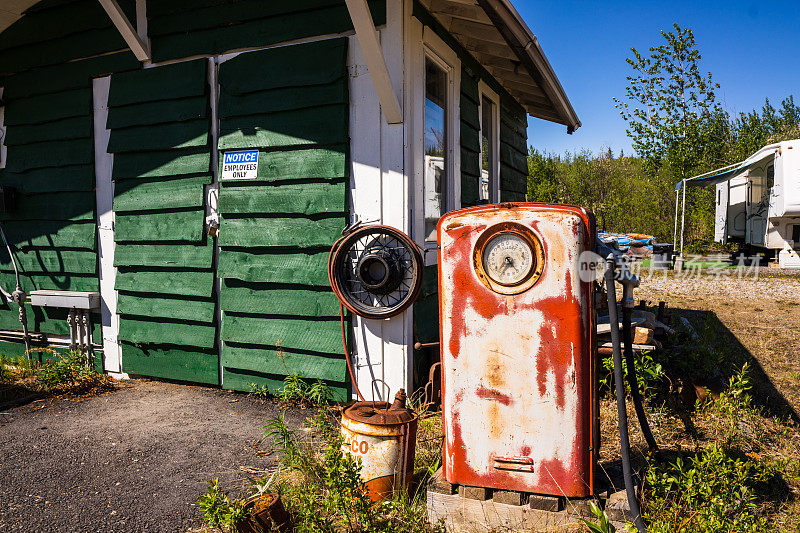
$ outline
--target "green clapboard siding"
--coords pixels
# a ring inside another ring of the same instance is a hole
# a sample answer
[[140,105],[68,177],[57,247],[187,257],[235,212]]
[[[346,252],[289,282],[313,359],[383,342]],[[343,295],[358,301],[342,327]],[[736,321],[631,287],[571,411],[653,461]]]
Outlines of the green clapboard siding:
[[131,151],[154,150],[208,146],[209,136],[208,121],[201,119],[188,122],[183,122],[154,125],[138,126],[113,130],[109,143],[108,150],[115,153]]
[[[253,5],[256,13],[263,13],[263,10],[278,9],[272,16],[265,15],[256,19],[236,20],[237,0],[226,0],[217,12],[207,12],[195,17],[196,6],[185,7],[163,24],[159,17],[152,17],[150,23],[159,32],[151,35],[154,62],[202,54],[213,54],[236,49],[263,46],[309,37],[334,34],[353,30],[344,1],[334,2],[330,5],[321,5],[319,0],[298,0],[281,7],[282,2],[242,2],[242,5]],[[384,24],[386,17],[386,0],[368,0],[368,4],[376,24]],[[191,28],[191,38],[187,38],[188,28]]]
[[[0,184],[15,187],[19,193],[14,210],[0,217],[20,271],[23,290],[39,289],[97,291],[99,287],[97,270],[96,211],[92,106],[92,78],[115,71],[139,67],[139,63],[127,47],[101,6],[93,0],[52,1],[38,2],[20,19],[0,33],[0,72],[4,73],[2,79],[6,136],[3,142],[8,148],[7,167],[0,171]],[[69,335],[65,310],[28,307],[28,327],[32,331],[55,335]],[[2,305],[0,309],[0,329],[21,330],[16,306]],[[11,263],[3,250],[0,262],[0,284],[11,290],[16,284]],[[99,316],[93,316],[95,342],[102,344]],[[135,15],[134,0],[123,0],[119,2],[129,15]],[[124,53],[107,53],[124,49]]]
[[95,173],[92,165],[78,165],[74,166],[66,166],[55,168],[42,168],[16,173],[5,170],[0,172],[0,183],[17,188],[20,193],[68,192],[75,191],[93,191],[95,187]]
[[333,357],[291,352],[290,350],[280,350],[261,348],[255,348],[238,345],[225,345],[222,352],[222,364],[226,367],[250,371],[280,375],[285,374],[293,374],[305,379],[319,379],[338,382],[344,382],[347,371],[345,359],[338,357]]
[[150,317],[140,320],[129,316],[120,321],[119,339],[125,341],[142,344],[153,344],[162,345],[167,344],[179,346],[191,346],[205,348],[213,348],[215,341],[215,327],[211,325],[203,325],[178,322],[174,320],[161,320],[154,317]]
[[115,228],[118,301],[122,347],[123,370],[128,373],[212,384],[219,384],[218,358],[215,354],[217,328],[214,318],[215,309],[213,259],[213,246],[205,234],[205,185],[213,181],[210,172],[211,157],[206,58],[171,65],[112,75],[107,126],[111,131],[109,150],[114,153],[115,196],[113,205],[116,216]]
[[113,179],[163,177],[211,172],[211,152],[205,147],[182,150],[174,150],[134,152],[115,153],[113,173]]
[[96,250],[96,224],[92,221],[85,221],[80,223],[65,221],[39,221],[33,222],[21,220],[10,220],[3,223],[4,229],[9,242],[19,248],[34,247],[55,247]]
[[139,211],[145,206],[149,209],[190,208],[190,207],[199,208],[204,205],[204,185],[212,181],[212,176],[201,176],[170,180],[156,180],[143,182],[133,179],[116,182],[113,208],[115,212],[128,211]]
[[505,100],[501,102],[500,153],[500,184],[502,201],[524,201],[527,190],[527,115],[516,103]]
[[173,244],[127,244],[116,247],[114,260],[115,266],[140,267],[167,267],[181,269],[185,268],[192,269],[210,269],[212,265],[212,252],[209,241],[208,246],[177,246]]
[[91,109],[92,95],[91,87],[88,87],[35,96],[23,99],[13,100],[6,107],[5,124],[10,128],[15,125],[44,123],[70,117],[88,115]]
[[342,217],[325,218],[318,220],[306,218],[250,217],[226,219],[220,238],[220,245],[228,247],[293,247],[297,248],[320,247],[329,247],[333,245],[346,225],[346,219]]
[[225,150],[243,148],[272,148],[308,145],[343,143],[348,141],[347,125],[349,110],[346,105],[334,104],[319,107],[280,112],[254,117],[233,117],[221,120],[219,150]]
[[349,121],[346,62],[346,39],[331,40],[243,54],[220,65],[220,150],[259,148],[258,180],[254,182],[222,181],[220,204],[223,217],[220,233],[219,276],[224,279],[221,290],[223,387],[244,390],[252,383],[280,388],[284,376],[294,373],[306,379],[323,379],[344,399],[348,396],[339,319],[339,305],[329,288],[327,273],[328,248],[340,237],[348,219],[348,180]]
[[193,210],[161,213],[141,212],[137,214],[125,215],[121,214],[116,216],[115,229],[115,242],[142,241],[200,241],[203,236],[204,222],[205,216],[203,211],[195,209]]
[[349,176],[347,165],[347,144],[309,148],[300,148],[288,150],[260,151],[258,167],[258,180],[270,181],[275,180],[306,179],[326,179],[345,178]]
[[118,293],[117,310],[118,314],[145,317],[157,317],[198,322],[212,323],[214,315],[214,302],[205,300],[192,300],[184,298],[143,298],[141,294],[131,293]]
[[94,220],[95,209],[93,205],[96,195],[92,192],[62,192],[58,193],[46,193],[18,196],[15,209],[11,212],[0,214],[0,220],[54,220],[75,221]]
[[133,104],[115,108],[115,112],[107,119],[107,128],[113,130],[126,127],[158,124],[172,122],[178,123],[200,119],[206,117],[209,103],[204,96],[198,96],[181,99]]
[[92,118],[88,116],[77,116],[40,124],[24,125],[18,125],[10,128],[3,143],[7,146],[11,146],[35,142],[64,140],[78,138],[90,138],[92,134]]
[[[97,254],[93,251],[68,250],[57,248],[39,248],[17,251],[14,255],[20,272],[65,272],[83,274],[94,274],[97,270]],[[0,269],[6,271],[13,271],[13,265],[4,249],[0,249]]]
[[284,213],[299,213],[309,215],[324,213],[343,213],[347,211],[347,189],[340,183],[326,183],[317,183],[287,184],[279,186],[238,187],[234,186],[225,187],[225,202],[220,206],[223,214]]
[[122,370],[129,374],[147,376],[199,383],[205,383],[215,385],[219,383],[219,359],[215,350],[192,350],[188,347],[175,348],[171,347],[162,347],[145,344],[139,346],[122,341]]
[[315,320],[282,317],[278,318],[240,316],[225,312],[221,335],[223,340],[231,342],[252,344],[323,353],[328,354],[343,354],[343,349],[339,319]]
[[220,258],[218,274],[222,279],[236,279],[249,282],[265,282],[308,285],[322,287],[328,287],[329,283],[327,275],[327,263],[329,255],[327,251],[287,252],[277,252],[249,250],[245,251],[224,249],[220,250]]
[[212,294],[214,277],[212,271],[196,271],[174,270],[145,271],[141,270],[130,271],[121,269],[117,274],[116,285],[117,290],[143,293],[142,298],[150,298],[155,297],[151,293],[162,293],[172,295],[178,295],[204,297],[210,298]]
[[[20,273],[21,282],[23,287],[27,292],[31,290],[58,290],[81,291],[99,291],[99,281],[96,274],[89,275],[68,273],[26,274]],[[15,276],[13,272],[6,272],[4,271],[0,273],[0,286],[11,288],[15,287]]]
[[225,280],[221,297],[221,307],[226,311],[247,314],[300,316],[313,317],[339,317],[339,302],[330,290],[311,290],[294,287],[290,288],[274,288],[274,286],[261,287],[241,284],[231,280]]

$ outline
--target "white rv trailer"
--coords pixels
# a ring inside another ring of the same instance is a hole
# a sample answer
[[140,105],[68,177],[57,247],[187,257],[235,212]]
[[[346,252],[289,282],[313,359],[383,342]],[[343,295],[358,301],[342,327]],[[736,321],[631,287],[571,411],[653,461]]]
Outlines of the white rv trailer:
[[[685,187],[714,185],[716,189],[715,240],[721,243],[738,242],[756,249],[777,251],[777,257],[780,268],[800,268],[800,164],[800,138],[765,146],[742,162],[681,181],[676,188],[676,198],[683,191],[683,210],[685,215]],[[681,218],[681,254],[683,246],[683,226],[684,214]],[[678,227],[678,201],[676,203],[675,234]]]

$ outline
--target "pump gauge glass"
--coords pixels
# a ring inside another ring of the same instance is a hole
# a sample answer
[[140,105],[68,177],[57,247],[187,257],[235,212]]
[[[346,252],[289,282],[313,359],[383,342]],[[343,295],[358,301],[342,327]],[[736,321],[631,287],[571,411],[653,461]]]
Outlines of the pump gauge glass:
[[538,281],[544,271],[545,263],[544,251],[540,240],[533,229],[516,222],[509,221],[495,224],[486,229],[476,241],[474,252],[474,267],[478,278],[492,291],[506,295],[518,294],[528,290]]
[[493,281],[502,285],[509,286],[518,284],[527,278],[534,265],[534,256],[530,246],[527,241],[518,235],[507,233],[500,233],[486,243],[483,253],[483,262],[484,270]]

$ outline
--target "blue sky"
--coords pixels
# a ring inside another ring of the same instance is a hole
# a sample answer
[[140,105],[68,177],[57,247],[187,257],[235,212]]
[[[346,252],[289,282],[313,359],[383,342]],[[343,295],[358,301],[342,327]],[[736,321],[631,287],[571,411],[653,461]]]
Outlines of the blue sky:
[[617,154],[621,148],[631,153],[631,144],[625,133],[625,125],[614,108],[612,98],[624,96],[627,75],[632,71],[624,60],[629,57],[631,45],[641,52],[663,41],[659,30],[670,30],[673,22],[692,29],[702,57],[700,65],[703,72],[710,72],[721,86],[718,97],[725,108],[732,113],[760,108],[767,96],[776,108],[784,97],[794,93],[796,103],[800,100],[800,1],[759,2],[731,0],[725,2],[688,1],[654,2],[649,1],[633,2],[557,2],[541,0],[513,0],[515,6],[537,37],[583,124],[574,135],[567,135],[565,127],[529,117],[528,143],[538,149],[559,154],[584,148],[597,152],[609,145]]

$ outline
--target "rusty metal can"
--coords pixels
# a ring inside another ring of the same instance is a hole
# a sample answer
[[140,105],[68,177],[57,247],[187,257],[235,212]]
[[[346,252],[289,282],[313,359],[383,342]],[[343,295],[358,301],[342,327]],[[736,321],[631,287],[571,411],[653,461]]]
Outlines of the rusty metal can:
[[408,489],[412,481],[415,451],[417,424],[417,416],[405,406],[406,396],[404,389],[400,389],[393,403],[378,401],[365,401],[356,403],[344,411],[341,426],[342,434],[344,438],[343,451],[361,462],[361,478],[364,482],[372,500],[379,501],[389,499],[393,493]]

